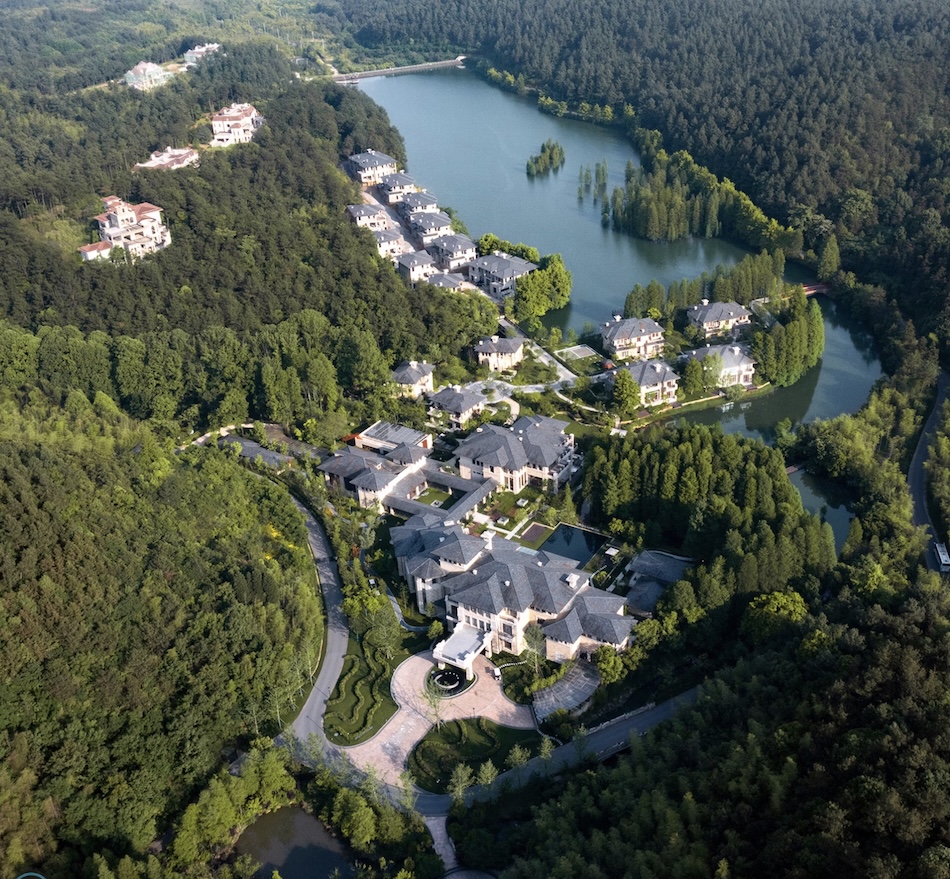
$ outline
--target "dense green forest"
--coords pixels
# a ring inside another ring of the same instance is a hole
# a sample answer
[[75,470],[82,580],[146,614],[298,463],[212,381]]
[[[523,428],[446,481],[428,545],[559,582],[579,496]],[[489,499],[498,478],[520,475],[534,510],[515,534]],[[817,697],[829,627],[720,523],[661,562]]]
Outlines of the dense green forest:
[[702,165],[731,180],[770,213],[803,230],[806,247],[818,251],[830,232],[836,232],[846,268],[860,268],[865,279],[887,283],[920,325],[946,333],[950,309],[945,297],[950,251],[947,193],[943,181],[950,156],[950,10],[939,0],[905,0],[893,5],[851,0],[842,3],[721,0],[702,2],[535,0],[481,4],[471,2],[419,4],[401,0],[343,0],[353,36],[371,52],[395,44],[428,45],[433,54],[461,51],[480,53],[553,99],[572,105],[632,106],[638,126],[661,131],[669,150],[687,149]]

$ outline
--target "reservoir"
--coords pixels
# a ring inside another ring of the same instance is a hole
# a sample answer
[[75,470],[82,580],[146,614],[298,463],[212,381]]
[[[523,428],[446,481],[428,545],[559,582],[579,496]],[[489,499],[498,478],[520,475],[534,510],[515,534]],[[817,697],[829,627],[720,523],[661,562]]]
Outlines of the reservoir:
[[[577,199],[579,168],[607,161],[609,191],[623,184],[627,161],[639,164],[638,156],[619,130],[540,113],[533,98],[517,96],[489,85],[467,69],[448,70],[362,80],[359,86],[385,109],[405,140],[410,173],[444,205],[454,208],[474,238],[490,231],[505,239],[531,244],[543,253],[560,252],[573,276],[571,305],[545,317],[545,324],[581,332],[585,323],[609,320],[634,285],[656,279],[665,285],[735,263],[750,251],[724,240],[691,239],[675,242],[646,242],[601,226],[600,208],[589,195]],[[723,431],[774,440],[774,425],[786,418],[795,424],[859,410],[882,371],[868,334],[828,299],[822,298],[826,343],[822,360],[795,385],[752,400],[688,415],[691,421],[722,424]],[[806,509],[816,513],[824,509],[840,543],[846,534],[848,514],[844,506],[823,496],[821,485],[800,483]],[[561,171],[532,179],[525,172],[526,162],[548,138],[560,142],[567,158]],[[801,267],[789,264],[785,277],[792,282],[813,280]]]

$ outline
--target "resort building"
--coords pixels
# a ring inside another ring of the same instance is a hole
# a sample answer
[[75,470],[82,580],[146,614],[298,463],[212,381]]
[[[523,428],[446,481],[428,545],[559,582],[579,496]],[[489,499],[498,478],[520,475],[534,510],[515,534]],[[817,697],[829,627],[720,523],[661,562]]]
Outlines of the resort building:
[[[452,236],[453,229],[451,218],[441,211],[431,212],[414,212],[409,221],[410,232],[421,248],[429,248],[438,238]],[[471,258],[474,258],[474,244],[471,244]],[[442,268],[447,268],[443,264]]]
[[524,339],[519,337],[510,338],[495,336],[481,341],[475,345],[474,350],[479,364],[485,365],[492,371],[496,372],[508,369],[512,369],[523,360],[524,352]]
[[648,359],[659,356],[663,351],[664,343],[662,327],[652,318],[635,318],[623,319],[618,316],[612,321],[605,323],[601,329],[602,344],[606,353],[618,359]]
[[406,194],[402,200],[397,206],[397,209],[407,222],[416,212],[434,212],[438,211],[437,197],[425,191],[414,191]]
[[417,191],[417,186],[414,178],[403,172],[396,172],[384,175],[378,184],[379,192],[385,202],[390,205],[395,205],[402,201],[407,194]]
[[150,159],[143,163],[135,164],[133,170],[146,169],[153,169],[166,171],[179,169],[190,166],[197,166],[199,162],[199,153],[194,148],[183,148],[179,149],[168,147],[163,151],[152,152]]
[[433,375],[435,366],[424,361],[420,362],[414,360],[401,362],[393,371],[392,376],[394,382],[397,386],[400,395],[416,399],[425,394],[431,394],[434,390]]
[[734,301],[724,302],[710,302],[704,299],[701,304],[692,306],[687,311],[687,316],[690,324],[699,328],[707,338],[732,332],[738,327],[751,324],[751,312]]
[[378,185],[385,176],[397,173],[397,163],[395,159],[383,153],[371,149],[364,152],[351,155],[346,161],[345,166],[348,173],[364,186]]
[[360,228],[365,228],[375,231],[388,230],[392,228],[392,221],[387,211],[377,204],[356,204],[347,206],[347,213],[351,220]]
[[171,242],[170,233],[162,218],[162,209],[149,203],[134,205],[128,204],[114,195],[103,199],[105,211],[96,217],[99,229],[100,242],[78,248],[85,261],[108,258],[113,248],[122,248],[134,259],[167,247]]
[[[427,245],[427,249],[435,259],[438,267],[445,272],[453,272],[465,266],[475,258],[476,251],[475,244],[466,236],[458,234],[445,234],[437,237]],[[439,213],[432,213],[431,216],[438,217]],[[422,216],[431,215],[423,212]]]
[[519,494],[531,481],[556,489],[569,477],[574,449],[574,436],[564,430],[567,423],[543,416],[522,416],[509,428],[492,425],[485,425],[476,429],[471,435],[460,443],[457,452],[459,473],[465,479],[490,479],[506,490]]
[[420,281],[426,281],[437,272],[436,263],[432,256],[423,250],[399,254],[396,259],[396,267],[398,272],[408,284],[414,285]]
[[405,240],[400,232],[395,230],[386,230],[382,231],[375,231],[372,233],[376,242],[377,250],[378,254],[382,257],[391,259],[395,263],[399,256],[408,252],[411,252],[411,248]]
[[704,372],[708,367],[705,360],[714,355],[720,357],[721,371],[715,382],[716,387],[729,387],[734,385],[749,386],[753,384],[753,380],[755,363],[741,346],[718,345],[701,348],[686,352],[685,357],[702,361],[704,366]]
[[249,143],[258,129],[263,125],[265,120],[252,104],[245,103],[235,103],[213,115],[211,120],[213,136],[210,146],[214,148],[228,147],[237,144]]
[[649,361],[640,361],[620,367],[618,371],[622,370],[628,372],[640,388],[640,405],[644,407],[676,403],[679,377],[673,368],[666,361],[656,360]]
[[174,73],[152,62],[142,61],[137,64],[124,75],[124,81],[130,87],[142,91],[148,91],[163,85],[173,78]]
[[537,265],[517,257],[510,256],[500,251],[495,251],[493,254],[477,258],[468,265],[468,274],[470,282],[477,285],[494,298],[501,298],[514,292],[517,279],[537,269]]
[[438,273],[431,276],[426,282],[432,286],[439,287],[444,289],[459,290],[465,289],[467,283],[462,275],[457,273]]

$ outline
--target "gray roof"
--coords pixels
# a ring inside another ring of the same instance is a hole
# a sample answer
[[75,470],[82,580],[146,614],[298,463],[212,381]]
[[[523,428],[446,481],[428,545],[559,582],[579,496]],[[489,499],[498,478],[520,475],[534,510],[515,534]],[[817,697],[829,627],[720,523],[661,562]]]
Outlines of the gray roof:
[[526,274],[538,268],[537,265],[520,258],[499,253],[492,254],[480,257],[473,261],[472,265],[501,280],[513,279]]
[[419,210],[436,206],[438,201],[436,197],[430,193],[423,191],[408,193],[401,203],[399,208],[403,213],[407,214],[411,213],[415,210]]
[[430,450],[417,445],[401,444],[385,454],[385,458],[389,461],[400,464],[407,464],[414,463],[429,456]]
[[551,466],[556,462],[564,447],[566,423],[549,417],[533,415],[519,417],[511,427],[512,433],[521,438],[529,463],[535,466]]
[[388,190],[415,186],[417,181],[411,176],[402,172],[398,172],[384,176],[379,184],[381,188]]
[[688,315],[690,322],[701,326],[706,323],[717,322],[751,316],[751,312],[734,301],[726,302],[712,302],[705,304],[695,305],[689,308]]
[[667,363],[661,360],[650,360],[648,361],[639,361],[620,367],[617,371],[627,371],[638,385],[643,388],[673,380],[678,380],[678,376],[674,369]]
[[377,151],[371,149],[364,152],[355,154],[349,156],[349,160],[353,165],[362,169],[366,169],[380,167],[392,164],[396,165],[396,160],[392,157]]
[[347,206],[347,210],[350,216],[354,218],[359,217],[376,217],[385,212],[378,206],[366,204],[353,204]]
[[421,266],[434,266],[435,262],[432,256],[425,251],[421,250],[399,255],[397,259],[398,264],[408,269],[415,268]]
[[372,234],[373,234],[378,245],[386,242],[395,242],[402,239],[402,234],[396,230],[374,230]]
[[443,288],[456,290],[460,289],[465,282],[465,278],[461,274],[455,273],[438,273],[429,278],[427,283],[433,286]]
[[663,332],[662,328],[653,318],[629,318],[607,322],[601,329],[601,335],[604,341],[613,341],[637,338]]
[[392,373],[393,382],[403,385],[412,385],[432,374],[434,370],[434,365],[424,362],[414,361],[404,361],[395,367]]
[[441,229],[451,229],[451,218],[447,215],[439,211],[434,212],[422,212],[413,214],[410,220],[410,224],[413,230],[421,232],[429,232]]
[[693,562],[688,559],[678,558],[667,553],[651,550],[646,550],[634,557],[629,566],[633,572],[666,583],[672,583],[683,578],[687,569],[693,566]]
[[[431,242],[429,246],[449,254],[460,254],[465,252],[474,250],[475,246],[474,242],[466,236],[458,234],[447,234],[438,237]],[[433,214],[433,216],[439,216],[439,214]]]
[[565,423],[542,416],[522,416],[509,428],[503,428],[496,425],[485,425],[477,429],[467,438],[461,442],[457,450],[459,456],[511,471],[519,470],[527,464],[540,468],[552,466],[557,460],[563,449]]
[[636,622],[630,617],[622,615],[622,609],[626,603],[624,599],[596,589],[591,589],[580,594],[568,614],[563,618],[553,622],[544,628],[546,637],[567,643],[574,643],[582,635],[603,643],[619,645],[628,637]]
[[715,346],[708,346],[686,352],[686,356],[695,359],[702,360],[715,354],[721,356],[723,369],[732,369],[755,364],[754,362],[742,346],[724,345]]
[[379,457],[372,453],[346,446],[329,457],[317,466],[320,471],[336,476],[351,477],[365,469],[369,466],[369,461]]
[[377,421],[371,426],[360,432],[360,436],[387,443],[397,446],[401,444],[416,445],[421,445],[428,435],[424,432],[405,426],[382,421]]
[[368,466],[361,472],[352,479],[352,484],[357,487],[372,491],[380,491],[389,486],[391,482],[397,478],[398,473],[391,470],[385,470],[378,466]]
[[434,394],[430,399],[431,404],[452,414],[461,414],[486,403],[488,398],[478,392],[463,390],[452,387],[446,387]]
[[492,353],[509,354],[515,353],[523,347],[524,339],[520,337],[512,338],[496,336],[484,339],[477,344],[474,349],[476,353],[483,353],[488,354]]

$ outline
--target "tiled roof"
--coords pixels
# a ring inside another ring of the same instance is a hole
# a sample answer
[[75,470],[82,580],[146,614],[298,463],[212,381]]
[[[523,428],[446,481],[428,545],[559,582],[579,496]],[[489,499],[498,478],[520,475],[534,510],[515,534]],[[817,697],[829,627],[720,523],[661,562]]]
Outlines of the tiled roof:
[[662,328],[653,318],[629,318],[627,319],[616,320],[606,323],[601,329],[601,334],[604,341],[612,341],[638,338],[664,332]]
[[394,383],[406,385],[412,385],[433,373],[434,369],[434,365],[429,363],[414,361],[404,361],[394,368],[392,375]]

